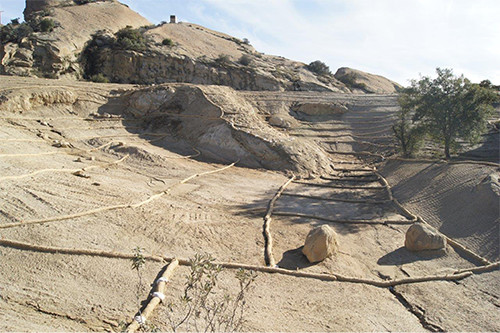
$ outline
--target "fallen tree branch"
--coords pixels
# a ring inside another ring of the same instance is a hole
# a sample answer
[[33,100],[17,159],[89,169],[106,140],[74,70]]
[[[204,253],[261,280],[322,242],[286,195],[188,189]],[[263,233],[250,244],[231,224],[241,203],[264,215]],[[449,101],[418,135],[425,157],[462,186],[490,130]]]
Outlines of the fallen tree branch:
[[373,172],[373,169],[355,168],[351,169],[347,168],[334,168],[335,171],[348,172]]
[[294,181],[294,183],[305,185],[307,185],[317,187],[335,188],[342,189],[355,189],[372,190],[376,190],[385,189],[385,187],[383,186],[358,186],[338,185],[326,184],[310,183],[302,181]]
[[166,285],[166,281],[168,281],[171,277],[178,266],[180,262],[176,259],[173,259],[168,265],[165,270],[161,277],[155,284],[151,293],[152,296],[144,310],[138,314],[126,329],[126,332],[135,332],[141,325],[145,323],[159,303],[163,301]]
[[273,243],[273,239],[270,231],[270,227],[272,219],[271,216],[273,212],[275,204],[277,200],[283,193],[287,186],[296,178],[294,174],[289,180],[282,185],[270,201],[268,205],[267,211],[264,219],[263,230],[263,234],[265,242],[265,261],[266,265],[271,267],[275,267],[276,263],[272,253]]
[[76,173],[82,171],[86,171],[97,168],[103,168],[118,164],[122,162],[130,156],[126,154],[124,157],[118,160],[113,162],[96,165],[88,166],[83,168],[77,169],[63,169],[65,168],[59,169],[46,169],[38,170],[28,174],[19,175],[15,176],[10,176],[0,177],[0,181],[21,179],[37,175],[43,173],[53,172],[70,173]]
[[[230,269],[242,269],[260,272],[287,275],[297,277],[310,278],[325,281],[336,281],[370,285],[378,287],[389,287],[404,284],[442,280],[459,280],[467,277],[473,274],[487,272],[500,268],[500,262],[481,267],[457,270],[450,274],[438,275],[430,275],[426,276],[383,281],[349,277],[337,274],[312,273],[301,270],[290,270],[279,268],[224,262],[214,262],[214,264]],[[134,258],[134,254],[131,254],[98,250],[61,248],[36,245],[3,239],[0,239],[0,246],[13,248],[35,252],[59,254],[72,255],[84,255],[129,260]],[[190,266],[190,261],[186,259],[178,259],[169,257],[150,255],[144,255],[145,259],[158,262],[171,262],[177,259],[180,266]]]
[[[376,172],[377,176],[378,174],[380,178],[386,185],[389,192],[390,190],[392,200],[396,207],[408,218],[409,218],[415,222],[419,221],[432,227],[429,223],[424,220],[421,216],[413,214],[400,203],[397,199],[393,197],[391,187],[387,180],[383,177],[380,173]],[[488,265],[492,263],[490,261],[477,254],[473,251],[467,248],[453,239],[448,237],[449,236],[444,235],[448,244],[456,250],[461,251],[470,257],[479,262],[483,265]]]
[[361,182],[375,182],[379,180],[379,178],[376,178],[369,175],[368,176],[364,175],[348,175],[350,176],[342,177],[335,177],[321,176],[320,178],[325,180],[338,181]]
[[285,196],[298,197],[303,198],[307,198],[316,200],[329,201],[334,201],[350,203],[372,204],[385,204],[392,201],[388,200],[379,200],[357,199],[350,199],[342,198],[326,197],[308,195],[289,193],[284,193],[281,195]]
[[383,160],[385,160],[385,156],[384,156],[380,154],[364,151],[358,152],[344,152],[328,150],[325,152],[332,154],[346,155],[359,156],[370,156],[377,157]]
[[238,162],[234,162],[234,163],[218,169],[192,175],[182,180],[177,183],[170,186],[166,189],[158,193],[151,196],[147,199],[143,201],[139,202],[135,204],[124,204],[102,207],[86,211],[80,213],[64,215],[55,217],[34,220],[14,223],[4,224],[0,225],[0,229],[4,229],[27,225],[38,224],[44,224],[50,222],[65,220],[91,215],[101,212],[106,211],[129,208],[137,208],[144,205],[165,195],[169,193],[171,189],[178,185],[183,184],[197,177],[215,173],[223,171],[234,166]]

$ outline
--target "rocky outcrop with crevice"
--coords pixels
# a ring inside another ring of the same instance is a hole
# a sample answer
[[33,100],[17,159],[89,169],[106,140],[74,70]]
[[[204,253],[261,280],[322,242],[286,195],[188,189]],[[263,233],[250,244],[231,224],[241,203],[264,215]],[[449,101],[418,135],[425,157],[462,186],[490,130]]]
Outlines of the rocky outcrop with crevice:
[[180,84],[169,84],[139,90],[130,93],[126,96],[129,106],[126,112],[142,119],[148,119],[157,128],[163,127],[167,130],[172,131],[175,136],[201,151],[204,158],[221,162],[238,161],[240,165],[249,167],[283,171],[303,176],[332,173],[333,163],[324,151],[315,143],[304,138],[293,138],[269,125],[247,100],[239,95],[232,88],[216,86],[200,86]]
[[305,64],[280,57],[266,55],[258,52],[248,43],[233,37],[190,23],[169,24],[165,23],[150,29],[144,29],[141,33],[147,41],[147,46],[143,48],[127,49],[117,43],[114,36],[107,34],[97,35],[84,53],[85,66],[87,78],[100,73],[112,82],[123,83],[156,84],[178,82],[211,85],[226,85],[238,90],[270,90],[274,91],[293,90],[350,92],[345,86],[331,75],[317,75],[308,70]]
[[26,0],[25,16],[27,20],[34,19],[37,15],[41,15],[54,21],[57,25],[53,32],[35,32],[17,42],[10,42],[0,45],[0,74],[56,78],[65,75],[76,77],[80,76],[79,54],[93,34],[100,30],[104,29],[115,32],[128,25],[135,27],[150,25],[149,21],[119,2],[114,0],[98,1],[77,5],[72,1],[38,0]]

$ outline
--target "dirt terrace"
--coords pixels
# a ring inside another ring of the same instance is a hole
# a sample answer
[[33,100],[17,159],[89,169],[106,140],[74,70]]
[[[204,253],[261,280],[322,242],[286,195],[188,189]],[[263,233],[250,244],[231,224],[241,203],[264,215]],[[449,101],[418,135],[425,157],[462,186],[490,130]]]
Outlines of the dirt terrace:
[[[28,90],[54,86],[78,88],[84,91],[76,103],[38,106],[27,112],[2,111],[0,115],[0,234],[3,244],[0,248],[0,307],[1,329],[5,331],[55,331],[118,330],[119,321],[129,322],[139,307],[135,294],[137,278],[127,259],[45,252],[24,246],[8,245],[5,240],[49,248],[83,249],[130,254],[134,247],[141,246],[150,254],[172,257],[187,258],[199,252],[208,252],[221,261],[265,267],[265,240],[262,234],[264,219],[269,201],[289,178],[280,173],[205,162],[192,147],[181,144],[175,137],[152,131],[135,119],[91,117],[119,89],[135,89],[131,86],[100,85],[1,77],[3,93],[13,89]],[[393,96],[344,96],[331,94],[327,99],[348,101],[352,110],[343,116],[302,117],[298,126],[289,130],[291,135],[311,135],[320,145],[337,152],[331,156],[336,163],[336,173],[322,178],[296,180],[290,183],[275,203],[270,229],[274,243],[272,254],[279,267],[288,270],[336,277],[335,281],[260,272],[249,298],[246,331],[425,331],[429,330],[500,331],[499,270],[474,274],[462,280],[444,281],[445,276],[461,269],[472,269],[483,264],[466,253],[449,245],[447,254],[420,255],[404,250],[404,234],[412,219],[395,206],[383,181],[372,171],[378,155],[350,155],[354,151],[377,154],[387,151],[385,147],[365,147],[361,141],[388,145],[389,119],[396,109]],[[299,252],[310,227],[327,222],[337,232],[341,252],[321,263],[311,266]],[[172,298],[182,290],[188,268],[180,267],[167,287],[167,295]],[[443,277],[435,281],[380,287],[374,284],[437,275]],[[143,279],[152,283],[165,263],[147,261]],[[150,321],[161,328],[168,329],[164,308],[160,306]],[[286,98],[293,102],[317,99],[328,95],[287,93]],[[227,289],[235,288],[232,269],[223,273],[222,286]],[[256,102],[275,96],[241,93]],[[331,144],[332,136],[345,134],[347,139]],[[66,147],[53,147],[54,140],[70,144]],[[140,299],[146,299],[149,291],[144,289]]]

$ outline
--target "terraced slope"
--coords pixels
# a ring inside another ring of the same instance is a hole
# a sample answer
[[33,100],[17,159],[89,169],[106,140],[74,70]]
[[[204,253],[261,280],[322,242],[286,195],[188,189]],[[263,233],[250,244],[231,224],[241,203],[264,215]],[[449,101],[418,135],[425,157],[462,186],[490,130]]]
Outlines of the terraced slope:
[[[346,148],[331,155],[335,169],[321,178],[294,180],[278,172],[234,166],[231,161],[215,163],[168,131],[164,123],[159,126],[117,111],[127,111],[130,94],[140,90],[133,86],[81,84],[0,76],[3,97],[0,112],[0,296],[0,329],[54,331],[120,330],[120,321],[130,322],[149,292],[149,285],[137,291],[137,273],[130,268],[132,248],[142,246],[149,255],[142,277],[146,284],[153,283],[169,257],[187,258],[199,252],[209,252],[228,267],[244,267],[260,272],[253,291],[249,293],[246,330],[251,331],[383,331],[499,330],[499,271],[490,266],[487,271],[468,253],[450,245],[447,254],[422,255],[406,251],[403,246],[405,232],[412,217],[396,206],[384,181],[372,169],[377,157],[352,155],[353,144],[342,143]],[[354,134],[371,133],[363,126],[353,132],[356,121],[340,123],[350,115],[350,111],[343,115],[304,115],[294,120],[307,130],[295,129],[297,134],[316,134],[311,139],[326,147],[328,138],[317,134]],[[318,264],[309,265],[299,251],[311,226],[329,223],[338,234],[339,254]],[[392,113],[394,97],[365,97],[297,94],[283,94],[285,100],[304,104],[324,99],[336,105],[328,110],[340,110],[342,102],[349,102],[354,113],[370,115],[370,109]],[[280,268],[267,267],[266,240],[262,233],[269,201],[276,196],[274,210],[270,211],[273,259]],[[182,292],[188,268],[183,265],[170,280],[166,293],[169,301],[176,301]],[[149,321],[165,331],[169,328],[166,307],[160,306]],[[235,290],[236,282],[233,268],[227,268],[220,281],[222,290]],[[278,95],[270,94],[278,107],[257,110],[263,121],[283,105]],[[275,128],[292,139],[301,140],[291,131]],[[16,109],[14,96],[19,96],[22,107]],[[252,101],[263,103],[264,98],[257,94]],[[301,108],[308,112],[319,109],[315,106]],[[282,196],[275,194],[286,183]]]

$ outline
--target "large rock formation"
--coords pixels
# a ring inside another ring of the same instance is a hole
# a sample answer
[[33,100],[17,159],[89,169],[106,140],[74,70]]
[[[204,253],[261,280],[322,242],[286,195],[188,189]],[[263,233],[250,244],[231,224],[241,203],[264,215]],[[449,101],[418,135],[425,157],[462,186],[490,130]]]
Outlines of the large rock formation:
[[149,42],[146,49],[140,50],[129,50],[104,44],[110,41],[109,36],[105,36],[95,44],[103,46],[94,50],[91,58],[99,60],[91,66],[92,74],[101,73],[113,82],[126,83],[157,84],[173,82],[186,82],[198,84],[228,85],[235,89],[246,90],[304,90],[350,92],[345,86],[331,75],[317,75],[307,69],[305,64],[280,57],[266,55],[258,52],[248,43],[233,37],[190,23],[169,24],[165,23],[142,33]]
[[384,77],[349,68],[343,67],[338,69],[334,76],[337,79],[342,82],[354,92],[371,93],[383,94],[396,93],[402,88],[399,84]]
[[142,119],[147,119],[157,129],[162,128],[172,132],[175,136],[201,151],[203,157],[225,163],[237,161],[243,166],[292,172],[297,175],[309,176],[329,173],[333,172],[333,163],[326,153],[316,144],[308,139],[291,137],[269,125],[263,116],[259,114],[247,100],[228,87],[214,86],[197,86],[182,84],[169,84],[135,91],[127,96],[129,106],[126,112]]
[[307,236],[305,242],[305,244],[302,250],[303,253],[311,263],[319,262],[329,257],[334,254],[338,247],[336,239],[336,234],[334,230],[327,225],[322,225],[311,230]]
[[46,10],[49,10],[56,7],[60,7],[69,5],[73,5],[75,4],[73,0],[26,0],[26,6],[24,12],[23,12],[25,20],[28,21],[32,17],[33,13]]
[[[0,74],[57,78],[63,75],[80,78],[82,74],[85,78],[95,80],[107,80],[118,83],[156,84],[179,82],[212,85],[224,85],[241,90],[270,90],[279,91],[288,90],[348,92],[392,93],[398,85],[384,78],[354,70],[345,75],[340,75],[342,68],[335,76],[328,72],[314,73],[306,64],[276,56],[272,56],[257,52],[247,40],[243,40],[190,23],[151,25],[149,21],[115,0],[26,0],[25,19],[30,23],[47,18],[54,21],[56,28],[50,32],[35,32],[13,41],[4,42],[0,47]],[[127,26],[141,28],[139,33],[147,42],[141,49],[113,44],[113,34]],[[85,45],[92,45],[92,49],[83,50]],[[352,77],[356,77],[354,81],[345,80]],[[99,31],[99,37],[91,39]]]
[[35,32],[24,38],[19,43],[13,42],[0,44],[0,74],[4,74],[28,76],[43,76],[54,78],[66,74],[73,76],[80,76],[79,55],[93,34],[103,29],[115,32],[128,25],[135,27],[150,25],[149,21],[119,2],[111,0],[91,2],[77,6],[73,1],[59,0],[26,0],[25,16],[27,20],[35,20],[39,16],[53,20],[58,26],[51,32]]

